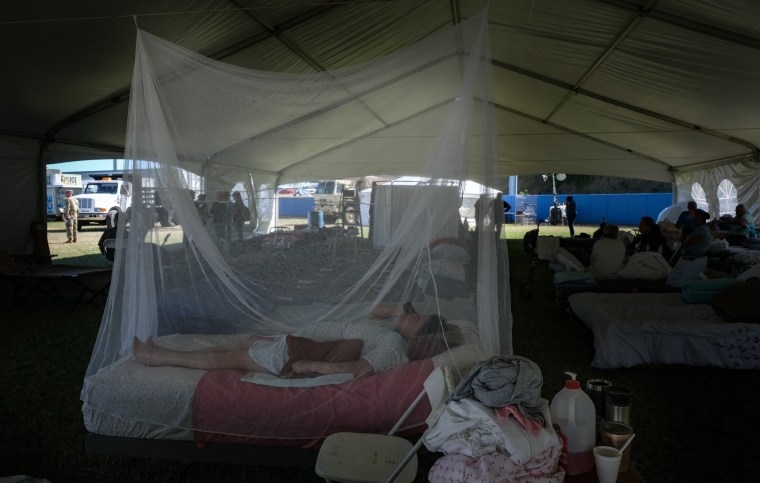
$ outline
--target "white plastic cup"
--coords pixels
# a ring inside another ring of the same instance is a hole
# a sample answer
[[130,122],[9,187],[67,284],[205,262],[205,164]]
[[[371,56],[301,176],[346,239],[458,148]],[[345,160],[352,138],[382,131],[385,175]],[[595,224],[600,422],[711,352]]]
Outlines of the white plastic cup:
[[596,466],[596,470],[599,483],[616,483],[619,469],[622,457],[622,454],[619,449],[609,446],[596,446],[593,450],[594,457]]

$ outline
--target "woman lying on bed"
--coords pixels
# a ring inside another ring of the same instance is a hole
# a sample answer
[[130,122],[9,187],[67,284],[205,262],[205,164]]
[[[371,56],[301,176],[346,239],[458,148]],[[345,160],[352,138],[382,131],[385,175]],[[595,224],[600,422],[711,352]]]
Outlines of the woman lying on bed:
[[332,322],[316,323],[297,331],[295,335],[267,337],[259,336],[248,337],[235,345],[194,351],[177,351],[160,346],[150,337],[145,343],[135,337],[133,344],[133,352],[137,362],[152,366],[175,366],[202,369],[233,369],[256,372],[263,372],[287,377],[344,373],[352,373],[357,377],[388,371],[409,361],[410,342],[422,336],[435,336],[451,329],[442,317],[436,314],[430,315],[418,314],[409,302],[400,307],[381,304],[372,309],[367,319],[351,322]]

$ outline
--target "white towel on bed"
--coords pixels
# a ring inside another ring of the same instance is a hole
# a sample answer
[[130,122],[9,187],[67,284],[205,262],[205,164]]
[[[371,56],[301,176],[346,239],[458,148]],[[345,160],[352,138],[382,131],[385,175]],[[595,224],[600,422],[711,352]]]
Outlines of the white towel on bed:
[[241,380],[262,385],[278,387],[311,387],[334,384],[340,384],[350,380],[354,377],[352,373],[342,373],[326,375],[322,375],[308,378],[283,378],[269,374],[252,372],[245,375]]

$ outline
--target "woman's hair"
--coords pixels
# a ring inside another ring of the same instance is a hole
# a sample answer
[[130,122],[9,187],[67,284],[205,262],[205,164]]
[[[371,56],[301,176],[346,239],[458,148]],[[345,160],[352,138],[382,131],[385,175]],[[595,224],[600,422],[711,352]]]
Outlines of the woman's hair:
[[430,317],[426,325],[422,328],[418,334],[419,336],[441,332],[449,325],[446,323],[446,319],[437,314],[430,315]]
[[411,338],[407,341],[409,345],[407,353],[410,360],[415,360],[429,358],[446,350],[460,345],[464,343],[464,337],[460,329],[456,325],[447,323],[444,318],[434,313],[427,323],[416,336]]
[[613,225],[607,224],[604,228],[603,232],[603,236],[607,238],[616,239],[619,231],[619,227],[617,225]]

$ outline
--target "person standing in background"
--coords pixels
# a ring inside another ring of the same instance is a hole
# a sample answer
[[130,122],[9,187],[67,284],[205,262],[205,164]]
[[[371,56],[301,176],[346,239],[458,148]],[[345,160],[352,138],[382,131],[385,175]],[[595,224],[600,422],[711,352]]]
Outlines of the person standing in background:
[[236,191],[233,194],[233,200],[232,225],[236,233],[239,240],[244,240],[243,229],[245,222],[250,219],[250,212],[243,202],[240,192]]
[[576,203],[572,196],[567,196],[566,200],[566,204],[565,213],[571,237],[575,236],[574,226],[574,222],[576,218],[577,214],[577,210]]
[[212,222],[214,234],[217,244],[223,240],[229,241],[229,231],[231,219],[231,207],[229,201],[229,193],[226,191],[216,191],[216,198],[209,211],[212,218]]
[[77,228],[79,207],[78,200],[72,196],[74,192],[71,190],[65,191],[66,203],[62,215],[67,231],[67,243],[77,243]]

